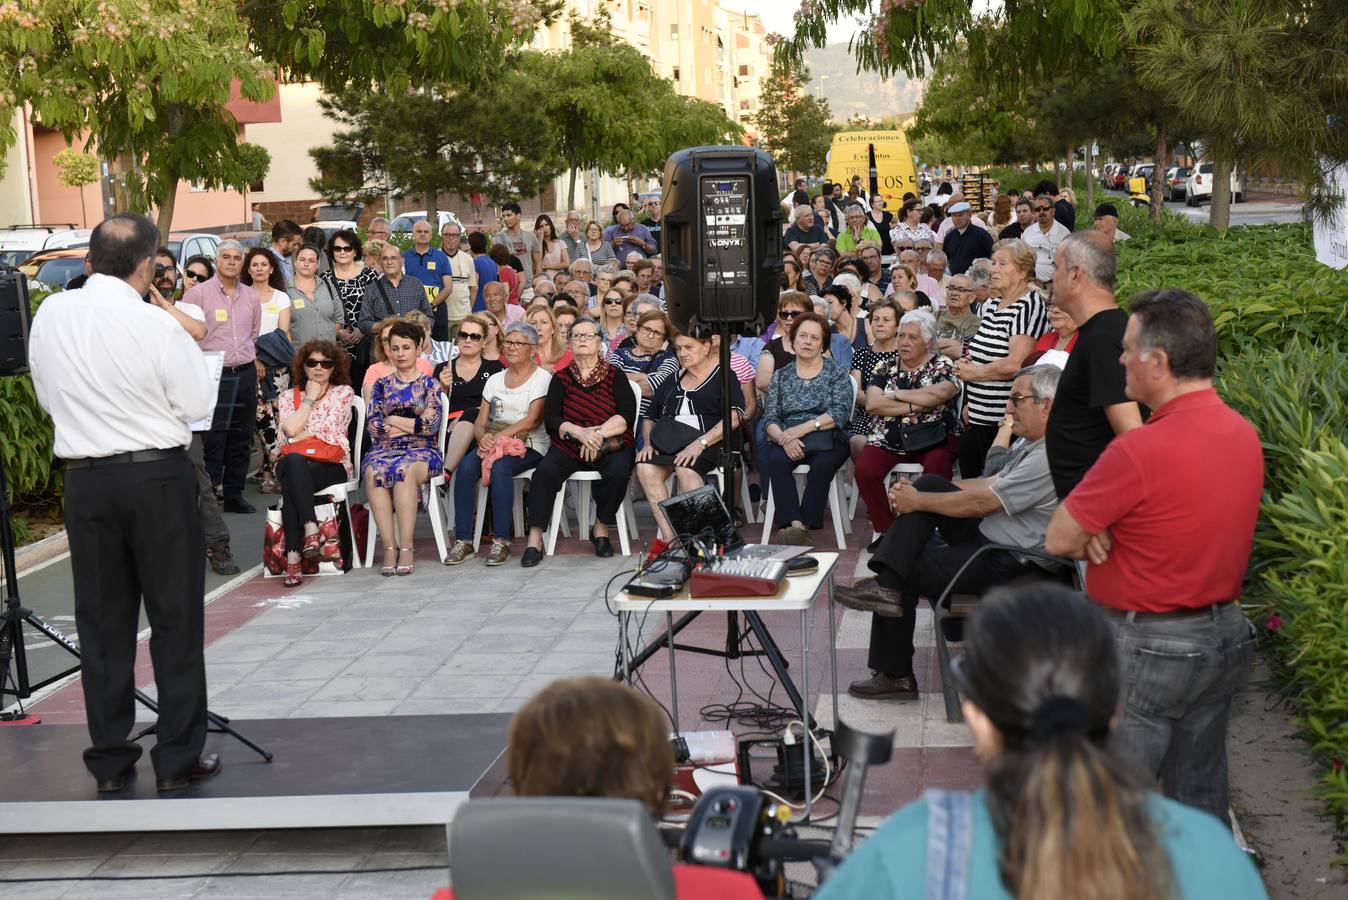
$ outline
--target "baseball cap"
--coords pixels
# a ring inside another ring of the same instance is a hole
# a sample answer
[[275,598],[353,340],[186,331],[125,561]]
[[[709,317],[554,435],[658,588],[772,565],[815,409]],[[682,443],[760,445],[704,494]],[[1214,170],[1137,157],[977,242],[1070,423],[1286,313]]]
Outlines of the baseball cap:
[[1094,218],[1097,219],[1107,216],[1111,216],[1118,218],[1119,215],[1118,210],[1114,204],[1106,202],[1098,205],[1094,212]]

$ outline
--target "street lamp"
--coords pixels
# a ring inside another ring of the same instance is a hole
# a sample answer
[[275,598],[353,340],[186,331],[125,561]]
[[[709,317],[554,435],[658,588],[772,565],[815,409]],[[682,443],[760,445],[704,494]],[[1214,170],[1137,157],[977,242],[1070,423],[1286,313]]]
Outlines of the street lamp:
[[817,96],[822,99],[823,93],[823,81],[828,79],[830,76],[821,74],[818,79]]

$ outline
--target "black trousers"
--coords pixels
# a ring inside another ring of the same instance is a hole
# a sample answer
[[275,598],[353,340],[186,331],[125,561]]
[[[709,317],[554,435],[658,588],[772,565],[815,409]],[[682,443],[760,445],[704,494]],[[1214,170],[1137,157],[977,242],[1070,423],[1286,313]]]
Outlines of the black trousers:
[[[881,586],[902,591],[904,610],[902,618],[873,615],[868,660],[868,668],[895,677],[912,676],[915,619],[919,597],[927,597],[933,604],[963,564],[988,540],[979,532],[980,518],[957,518],[929,512],[901,514],[885,533],[869,564]],[[1024,564],[1005,551],[990,551],[982,555],[962,576],[957,589],[965,593],[978,593],[1037,568],[1032,564]],[[960,489],[940,476],[922,475],[913,485],[923,492],[952,492]],[[939,531],[947,546],[929,547],[932,538]]]
[[211,430],[204,435],[204,454],[206,466],[213,485],[223,485],[225,499],[238,499],[243,494],[251,453],[251,445],[256,422],[257,394],[257,375],[252,363],[240,367],[238,372],[225,371],[221,380]]
[[282,521],[286,552],[301,551],[305,523],[316,521],[314,495],[317,490],[349,480],[343,464],[311,460],[299,454],[292,453],[281,456],[277,466],[277,474],[282,490]]
[[[596,521],[607,526],[615,526],[617,513],[625,496],[634,464],[634,449],[627,447],[607,454],[595,465],[576,460],[552,446],[535,469],[529,483],[528,518],[530,526],[547,529],[557,494],[562,489],[567,478],[579,471],[599,471],[601,479],[591,484],[592,496],[596,511]],[[589,523],[581,523],[581,530],[589,528]]]
[[83,753],[86,766],[97,779],[114,778],[133,766],[143,750],[127,739],[134,725],[136,640],[142,596],[152,632],[150,646],[159,706],[157,745],[150,751],[155,771],[161,779],[188,775],[200,757],[207,735],[206,682],[203,649],[205,551],[193,465],[185,454],[177,459],[70,469],[66,479],[66,523],[71,553],[77,631],[81,647],[82,682],[91,746]]
[[959,443],[958,460],[961,478],[977,478],[982,476],[985,460],[999,429],[997,425],[986,425],[973,424],[966,426]]

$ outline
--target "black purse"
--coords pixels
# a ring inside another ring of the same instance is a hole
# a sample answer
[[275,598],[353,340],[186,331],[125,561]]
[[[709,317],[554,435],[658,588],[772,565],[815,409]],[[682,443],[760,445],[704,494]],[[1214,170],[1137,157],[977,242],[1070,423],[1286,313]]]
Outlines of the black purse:
[[659,454],[666,455],[676,455],[686,447],[698,440],[703,434],[699,429],[667,416],[656,420],[649,436],[649,442]]
[[896,428],[898,440],[896,444],[906,456],[921,452],[944,443],[947,439],[947,429],[943,420],[918,423],[907,425],[900,425]]
[[833,430],[819,430],[807,434],[802,440],[802,446],[804,453],[808,456],[831,449],[834,437]]

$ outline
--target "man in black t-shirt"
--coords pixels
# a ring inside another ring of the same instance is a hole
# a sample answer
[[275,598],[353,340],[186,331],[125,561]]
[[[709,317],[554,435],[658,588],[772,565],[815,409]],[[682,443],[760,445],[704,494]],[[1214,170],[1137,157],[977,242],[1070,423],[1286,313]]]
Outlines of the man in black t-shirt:
[[1003,227],[996,240],[1006,240],[1021,237],[1025,230],[1034,224],[1034,217],[1031,200],[1022,197],[1016,201],[1014,208],[1016,220]]
[[1128,315],[1117,306],[1114,294],[1116,263],[1113,244],[1103,233],[1088,231],[1069,235],[1057,249],[1053,282],[1053,302],[1079,324],[1077,338],[1060,380],[1045,436],[1048,459],[1058,499],[1065,498],[1091,467],[1115,435],[1143,424],[1139,405],[1125,396],[1125,374],[1120,358]]

